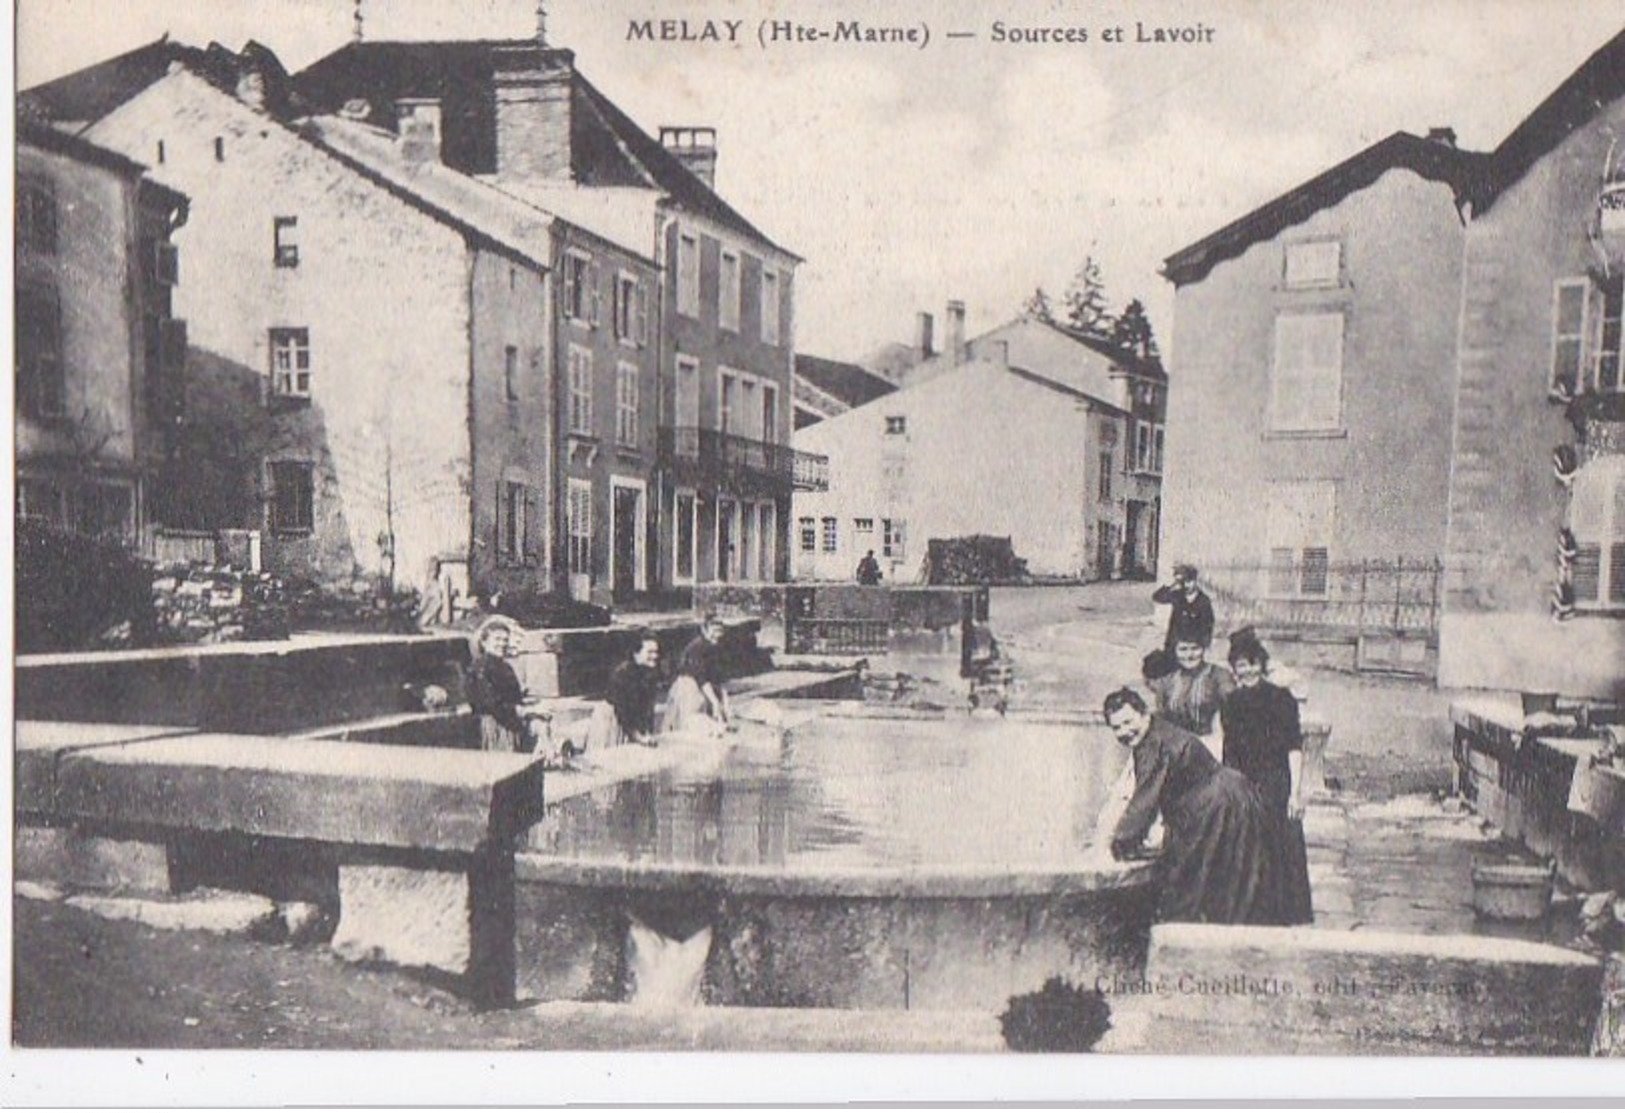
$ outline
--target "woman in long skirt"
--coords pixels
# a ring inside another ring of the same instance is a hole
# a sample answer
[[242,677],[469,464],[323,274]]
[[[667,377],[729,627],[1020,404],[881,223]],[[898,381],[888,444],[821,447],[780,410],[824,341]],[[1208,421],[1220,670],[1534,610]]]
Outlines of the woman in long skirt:
[[1283,924],[1306,924],[1314,921],[1303,824],[1302,737],[1297,701],[1292,692],[1265,679],[1269,661],[1268,651],[1248,630],[1232,635],[1229,656],[1238,687],[1226,698],[1221,711],[1224,763],[1250,778],[1269,808],[1274,826],[1275,855],[1279,866],[1279,921]]
[[1131,748],[1136,791],[1113,832],[1110,851],[1118,860],[1135,856],[1159,811],[1166,827],[1160,863],[1161,887],[1157,917],[1162,921],[1228,924],[1269,924],[1275,922],[1277,886],[1267,809],[1250,782],[1242,775],[1219,764],[1197,736],[1148,713],[1143,698],[1126,687],[1110,694],[1104,703],[1105,716],[1119,742]]

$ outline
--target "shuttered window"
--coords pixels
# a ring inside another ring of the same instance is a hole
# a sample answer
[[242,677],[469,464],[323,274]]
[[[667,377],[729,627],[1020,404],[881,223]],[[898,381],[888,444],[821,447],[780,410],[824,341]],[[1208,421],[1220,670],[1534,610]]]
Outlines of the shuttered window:
[[1322,431],[1339,429],[1341,421],[1342,369],[1344,316],[1340,313],[1322,314],[1284,314],[1277,318],[1271,396],[1271,427],[1278,431]]

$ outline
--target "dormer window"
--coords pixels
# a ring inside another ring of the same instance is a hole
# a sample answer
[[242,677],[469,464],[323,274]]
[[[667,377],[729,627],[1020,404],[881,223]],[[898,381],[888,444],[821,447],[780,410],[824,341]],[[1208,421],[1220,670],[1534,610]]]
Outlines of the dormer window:
[[886,419],[886,431],[887,435],[902,435],[907,433],[907,422],[905,416],[888,416]]

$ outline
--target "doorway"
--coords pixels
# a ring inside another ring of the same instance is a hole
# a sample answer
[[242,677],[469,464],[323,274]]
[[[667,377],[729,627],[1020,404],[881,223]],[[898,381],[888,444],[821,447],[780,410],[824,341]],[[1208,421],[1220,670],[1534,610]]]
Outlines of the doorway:
[[644,504],[644,488],[641,481],[617,478],[611,480],[612,493],[611,542],[611,585],[613,597],[617,602],[624,601],[636,592],[645,590],[642,554],[645,525]]
[[726,582],[734,578],[734,564],[737,551],[735,527],[735,510],[736,504],[733,499],[719,498],[717,504],[717,580]]

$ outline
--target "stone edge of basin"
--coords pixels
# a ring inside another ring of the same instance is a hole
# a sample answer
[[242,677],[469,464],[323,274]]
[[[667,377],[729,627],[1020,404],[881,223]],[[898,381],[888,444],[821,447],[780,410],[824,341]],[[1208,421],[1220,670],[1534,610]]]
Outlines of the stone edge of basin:
[[1001,872],[994,869],[908,869],[828,868],[814,872],[794,868],[703,866],[592,861],[558,858],[522,851],[516,857],[516,876],[518,881],[577,887],[608,887],[645,892],[679,888],[747,896],[766,896],[788,899],[830,897],[897,899],[977,900],[1010,897],[1103,894],[1143,889],[1154,882],[1154,862],[1108,863],[1078,868]]
[[1590,954],[1554,945],[1523,940],[1465,935],[1430,935],[1382,931],[1339,931],[1307,927],[1271,927],[1170,923],[1155,926],[1151,940],[1153,948],[1201,950],[1216,949],[1277,950],[1285,943],[1295,950],[1330,954],[1399,955],[1459,962],[1514,962],[1600,969],[1600,960]]

